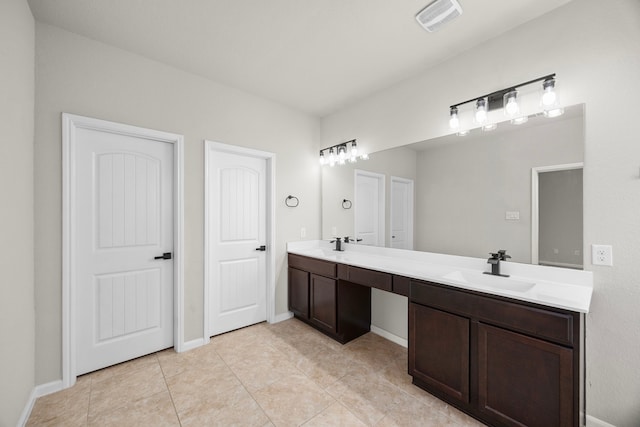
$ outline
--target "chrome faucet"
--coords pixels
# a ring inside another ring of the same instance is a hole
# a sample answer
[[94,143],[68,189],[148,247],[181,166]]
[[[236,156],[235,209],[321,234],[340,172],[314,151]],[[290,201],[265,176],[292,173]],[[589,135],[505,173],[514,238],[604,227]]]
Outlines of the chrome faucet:
[[506,254],[506,250],[500,250],[496,253],[490,253],[491,257],[488,259],[487,263],[491,264],[491,272],[484,272],[484,274],[488,274],[505,277],[509,277],[509,275],[501,274],[500,271],[500,261],[505,261],[512,256]]
[[342,246],[342,241],[340,237],[336,237],[335,240],[331,240],[330,243],[335,243],[335,247],[334,250],[337,251],[343,251]]
[[344,237],[344,243],[358,242],[362,241],[362,239],[352,238],[348,236]]

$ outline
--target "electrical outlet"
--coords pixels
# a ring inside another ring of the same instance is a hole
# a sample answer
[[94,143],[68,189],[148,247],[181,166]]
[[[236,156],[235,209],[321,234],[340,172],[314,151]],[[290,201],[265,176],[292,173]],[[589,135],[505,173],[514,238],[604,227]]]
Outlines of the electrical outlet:
[[303,226],[300,230],[300,236],[301,238],[305,238],[306,236],[306,228],[304,227]]
[[600,245],[592,244],[592,264],[595,265],[612,266],[613,264],[612,245]]

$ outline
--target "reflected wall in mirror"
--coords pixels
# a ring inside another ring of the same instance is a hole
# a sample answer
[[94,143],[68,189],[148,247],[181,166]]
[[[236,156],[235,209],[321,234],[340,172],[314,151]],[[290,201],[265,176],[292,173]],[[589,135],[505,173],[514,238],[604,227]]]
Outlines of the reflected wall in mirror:
[[[451,135],[370,154],[370,160],[331,168],[324,166],[322,172],[322,222],[323,238],[354,236],[354,213],[357,202],[354,198],[354,177],[356,169],[385,175],[385,246],[392,247],[392,237],[390,219],[390,200],[391,176],[415,181],[413,243],[415,250],[483,258],[500,249],[506,249],[514,262],[537,263],[581,269],[583,257],[582,226],[582,173],[561,177],[550,176],[542,183],[544,190],[538,230],[532,227],[532,170],[574,165],[582,164],[584,156],[584,105],[565,108],[566,114],[557,118],[531,117],[526,124],[518,126],[502,123],[493,132],[483,132],[477,129],[463,137]],[[354,201],[353,209],[342,209],[343,199]],[[548,243],[535,244],[534,230]],[[564,184],[548,183],[553,178],[564,178]],[[536,255],[531,248],[540,248]]]

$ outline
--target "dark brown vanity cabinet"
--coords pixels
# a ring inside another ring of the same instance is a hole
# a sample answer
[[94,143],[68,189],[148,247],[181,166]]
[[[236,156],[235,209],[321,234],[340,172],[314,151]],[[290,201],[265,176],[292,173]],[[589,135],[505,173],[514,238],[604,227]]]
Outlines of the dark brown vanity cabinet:
[[409,372],[415,384],[492,426],[528,426],[532,427],[579,426],[579,353],[580,319],[578,313],[539,306],[421,281],[411,281],[409,317]]
[[354,284],[346,281],[338,280],[338,264],[294,254],[288,254],[288,274],[289,308],[296,317],[306,322],[340,342],[345,343],[369,331],[370,327],[371,312],[370,303],[371,299],[370,288]]

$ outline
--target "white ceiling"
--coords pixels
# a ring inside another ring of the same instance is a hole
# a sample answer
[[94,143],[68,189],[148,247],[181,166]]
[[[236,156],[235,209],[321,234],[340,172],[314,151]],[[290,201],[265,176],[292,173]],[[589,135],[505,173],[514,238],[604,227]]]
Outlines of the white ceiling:
[[432,66],[564,4],[571,0],[460,0],[464,14],[436,33],[428,33],[419,26],[413,17],[432,0],[28,0],[34,16],[38,20],[173,66],[218,82],[244,90],[318,116],[323,116],[375,92],[418,74]]

